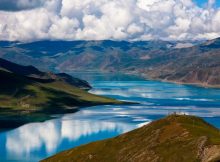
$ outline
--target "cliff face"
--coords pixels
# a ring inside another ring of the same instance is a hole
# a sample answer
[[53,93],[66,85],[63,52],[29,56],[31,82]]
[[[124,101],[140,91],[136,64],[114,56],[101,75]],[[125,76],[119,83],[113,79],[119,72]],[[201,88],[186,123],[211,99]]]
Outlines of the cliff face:
[[153,122],[150,124],[130,132],[126,133],[114,138],[92,143],[69,150],[56,155],[45,160],[42,162],[51,162],[55,161],[64,162],[72,161],[83,162],[95,162],[99,161],[106,162],[176,162],[174,161],[183,162],[216,162],[220,160],[220,135],[219,130],[211,126],[199,118],[188,116],[171,115],[166,118]]

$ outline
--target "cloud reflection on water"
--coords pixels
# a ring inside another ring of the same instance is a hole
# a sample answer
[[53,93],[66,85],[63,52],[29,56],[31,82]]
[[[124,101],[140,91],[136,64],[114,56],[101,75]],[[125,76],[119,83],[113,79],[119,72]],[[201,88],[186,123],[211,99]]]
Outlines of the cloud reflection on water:
[[127,81],[121,82],[115,81],[109,82],[105,81],[107,82],[96,82],[95,84],[95,88],[90,91],[92,93],[99,95],[106,95],[115,96],[127,98],[142,98],[163,99],[172,99],[190,101],[215,101],[212,96],[214,96],[214,98],[220,98],[219,91],[214,89],[208,89],[196,87],[187,86],[183,85],[178,85],[169,83],[165,83],[149,81]]
[[163,98],[170,98],[181,95],[182,97],[189,96],[190,96],[192,92],[190,91],[182,85],[178,85],[173,88],[173,85],[168,83],[163,83],[162,87],[157,85],[157,82],[153,84],[149,84],[149,82],[143,81],[135,82],[131,81],[120,83],[122,82],[118,82],[114,81],[116,82],[106,82],[106,84],[103,83],[99,85],[97,82],[96,87],[96,88],[91,90],[90,92],[98,95],[114,95],[127,98],[133,97],[152,98],[162,99]]
[[61,135],[60,128],[61,128],[59,123],[55,120],[53,121],[49,121],[44,123],[44,124],[40,123],[36,123],[25,125],[13,131],[9,132],[8,133],[6,137],[6,144],[7,152],[12,155],[14,154],[17,155],[24,156],[22,155],[27,155],[31,152],[44,146],[45,146],[46,152],[48,153],[53,152],[59,142]]
[[128,131],[132,129],[130,128],[134,128],[125,124],[112,122],[108,122],[102,121],[103,122],[86,121],[72,120],[74,121],[69,120],[67,121],[63,120],[62,123],[62,128],[61,130],[62,134],[62,138],[66,138],[69,140],[73,140],[71,141],[77,140],[83,136],[89,136],[93,134],[98,134],[102,131],[114,131],[123,133]]
[[54,120],[48,121],[44,123],[36,123],[25,125],[17,129],[7,133],[6,138],[6,147],[8,155],[15,155],[19,157],[28,156],[35,151],[39,150],[44,146],[46,150],[46,154],[53,154],[62,142],[62,141],[66,139],[73,142],[78,140],[81,138],[93,135],[102,132],[106,131],[110,132],[112,131],[118,134],[126,132],[136,127],[126,124],[113,122],[86,120],[60,120]]

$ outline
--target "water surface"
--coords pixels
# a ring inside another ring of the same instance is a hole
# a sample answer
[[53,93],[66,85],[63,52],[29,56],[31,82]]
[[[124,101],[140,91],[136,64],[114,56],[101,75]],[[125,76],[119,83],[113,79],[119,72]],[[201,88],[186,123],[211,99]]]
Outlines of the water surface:
[[19,162],[23,162],[27,161],[34,162],[64,150],[78,146],[86,143],[103,139],[113,137],[125,132],[129,131],[174,112],[200,116],[220,129],[220,89],[214,89],[204,88],[189,86],[179,85],[154,81],[146,81],[136,76],[130,76],[118,74],[79,73],[75,73],[74,75],[84,79],[88,80],[93,87],[91,93],[102,95],[122,100],[138,102],[141,104],[134,105],[112,106],[108,105],[104,106],[97,106],[85,108],[74,114],[70,114],[62,116],[54,120],[47,121],[42,123],[31,123],[12,130],[0,133],[0,161],[5,162],[14,161]]

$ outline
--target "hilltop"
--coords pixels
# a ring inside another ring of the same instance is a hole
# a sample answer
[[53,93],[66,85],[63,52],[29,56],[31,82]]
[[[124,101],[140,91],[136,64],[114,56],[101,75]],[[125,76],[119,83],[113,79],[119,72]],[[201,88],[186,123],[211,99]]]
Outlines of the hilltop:
[[220,131],[199,118],[193,116],[179,115],[171,115],[163,119],[151,123],[140,128],[111,139],[95,142],[62,152],[56,155],[42,161],[43,162],[51,162],[55,161],[64,162],[74,161],[81,162],[95,162],[99,161],[106,162],[167,162],[216,162],[220,161]]

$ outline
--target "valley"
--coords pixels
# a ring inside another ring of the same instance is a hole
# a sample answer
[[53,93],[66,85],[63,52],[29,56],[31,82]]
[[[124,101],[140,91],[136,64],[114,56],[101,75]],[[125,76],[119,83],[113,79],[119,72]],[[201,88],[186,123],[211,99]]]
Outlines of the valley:
[[[103,40],[104,41],[42,41],[30,43],[8,42],[0,43],[0,57],[25,65],[33,65],[43,70],[48,70],[56,72],[69,72],[69,73],[78,71],[109,72],[116,72],[136,74],[141,75],[147,79],[152,79],[172,82],[184,84],[192,84],[207,87],[220,87],[220,81],[219,64],[220,56],[219,50],[220,48],[220,39],[217,38],[213,40],[200,42],[186,42],[152,41],[139,41],[135,42]],[[184,46],[185,43],[189,46]],[[56,46],[56,49],[52,48]]]
[[0,0],[0,162],[220,162],[220,0],[120,0]]

